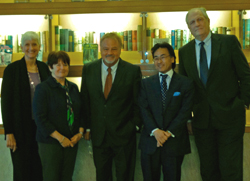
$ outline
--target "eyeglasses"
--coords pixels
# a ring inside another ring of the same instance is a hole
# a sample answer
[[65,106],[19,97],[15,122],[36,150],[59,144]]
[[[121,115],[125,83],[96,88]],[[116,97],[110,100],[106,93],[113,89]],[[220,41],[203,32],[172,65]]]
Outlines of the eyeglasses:
[[168,56],[163,55],[165,56],[156,57],[152,60],[155,62],[159,62],[159,60],[165,61],[167,57],[170,57],[172,55],[166,55]]

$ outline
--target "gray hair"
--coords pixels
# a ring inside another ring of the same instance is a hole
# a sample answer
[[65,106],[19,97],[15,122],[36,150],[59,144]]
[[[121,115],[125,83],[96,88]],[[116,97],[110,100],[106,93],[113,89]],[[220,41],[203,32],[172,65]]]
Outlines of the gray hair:
[[186,15],[186,23],[188,26],[188,15],[193,12],[195,11],[199,11],[203,14],[206,19],[209,19],[208,14],[207,16],[206,9],[204,7],[200,7],[198,8],[194,8],[190,9]]
[[37,33],[32,31],[29,31],[25,32],[22,36],[21,41],[21,45],[24,46],[26,41],[29,40],[33,40],[37,41],[38,45],[40,45],[39,37]]
[[112,33],[108,33],[104,34],[100,41],[100,46],[102,46],[102,42],[106,39],[109,38],[117,40],[120,47],[122,47],[122,42],[120,37],[117,33],[111,32]]

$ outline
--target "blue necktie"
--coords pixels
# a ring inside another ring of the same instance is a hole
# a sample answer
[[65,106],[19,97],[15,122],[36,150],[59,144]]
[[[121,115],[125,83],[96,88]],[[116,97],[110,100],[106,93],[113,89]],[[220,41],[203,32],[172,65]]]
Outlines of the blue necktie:
[[200,45],[200,78],[202,82],[204,85],[205,86],[206,86],[208,74],[208,68],[207,59],[206,52],[204,48],[204,42],[201,42]]
[[164,106],[166,106],[165,103],[166,99],[167,87],[166,79],[168,75],[161,74],[162,78],[161,83],[161,89],[162,101],[163,109],[164,111],[166,107]]

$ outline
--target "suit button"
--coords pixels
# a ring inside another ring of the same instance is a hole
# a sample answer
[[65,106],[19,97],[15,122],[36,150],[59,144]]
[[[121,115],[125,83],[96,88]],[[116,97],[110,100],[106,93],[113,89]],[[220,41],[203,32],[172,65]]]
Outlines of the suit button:
[[105,108],[108,106],[104,105]]
[[102,117],[105,119],[106,119],[106,116]]

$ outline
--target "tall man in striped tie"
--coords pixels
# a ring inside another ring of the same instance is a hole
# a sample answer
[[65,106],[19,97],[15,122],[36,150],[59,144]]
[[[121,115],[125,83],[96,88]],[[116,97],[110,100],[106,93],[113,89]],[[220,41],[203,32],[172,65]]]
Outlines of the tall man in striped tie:
[[243,53],[239,42],[235,35],[229,35],[213,34],[210,30],[210,21],[205,8],[195,8],[188,11],[186,18],[186,22],[191,32],[195,39],[179,49],[179,72],[184,75],[194,80],[195,88],[195,93],[193,109],[193,119],[189,124],[190,132],[194,133],[196,143],[200,159],[200,170],[203,181],[243,181],[243,138],[245,127],[245,108],[250,104],[250,70],[246,58]]

